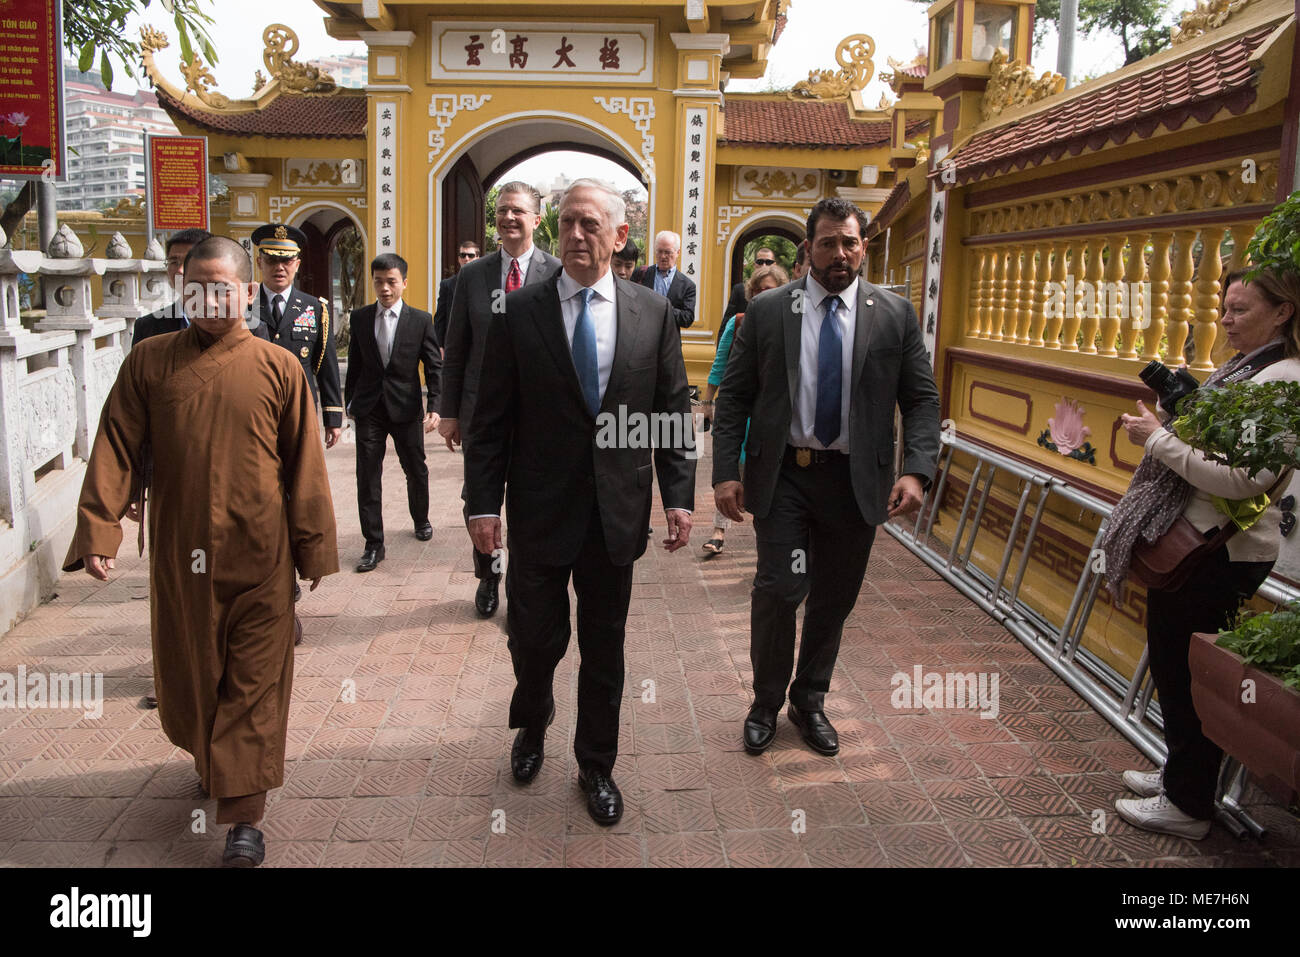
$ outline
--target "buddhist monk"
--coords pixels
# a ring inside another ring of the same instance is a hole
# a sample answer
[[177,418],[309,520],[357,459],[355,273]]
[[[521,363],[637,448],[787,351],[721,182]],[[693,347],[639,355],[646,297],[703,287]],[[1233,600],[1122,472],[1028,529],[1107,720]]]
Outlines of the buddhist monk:
[[322,576],[338,572],[335,520],[310,387],[296,356],[251,334],[243,318],[257,290],[246,253],[234,240],[215,236],[194,246],[184,265],[185,308],[192,325],[183,331],[150,338],[132,348],[104,405],[78,506],[77,526],[63,570],[85,569],[92,577],[106,582],[123,537],[120,520],[128,508],[145,443],[152,444],[153,470],[146,511],[150,540],[151,628],[159,713],[167,738],[193,755],[203,789],[217,800],[217,823],[231,824],[222,860],[228,866],[256,867],[265,857],[265,842],[256,825],[263,816],[267,791],[282,784],[294,655],[293,570],[316,589]]

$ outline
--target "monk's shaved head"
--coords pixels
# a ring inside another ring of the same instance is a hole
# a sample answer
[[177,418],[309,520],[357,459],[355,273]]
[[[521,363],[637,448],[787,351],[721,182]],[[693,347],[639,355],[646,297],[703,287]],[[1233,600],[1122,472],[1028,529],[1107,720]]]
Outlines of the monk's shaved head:
[[245,249],[235,240],[222,236],[213,236],[195,245],[186,256],[184,268],[187,272],[192,263],[222,260],[230,263],[234,270],[235,275],[241,282],[251,282],[253,278],[251,261]]

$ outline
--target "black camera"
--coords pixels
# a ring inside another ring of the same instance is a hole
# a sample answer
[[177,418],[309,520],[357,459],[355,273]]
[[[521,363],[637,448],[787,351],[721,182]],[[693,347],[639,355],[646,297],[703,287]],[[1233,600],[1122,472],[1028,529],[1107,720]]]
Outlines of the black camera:
[[1199,383],[1184,366],[1172,371],[1158,360],[1152,360],[1139,374],[1140,378],[1157,396],[1163,410],[1171,416],[1178,414],[1178,405],[1199,388]]

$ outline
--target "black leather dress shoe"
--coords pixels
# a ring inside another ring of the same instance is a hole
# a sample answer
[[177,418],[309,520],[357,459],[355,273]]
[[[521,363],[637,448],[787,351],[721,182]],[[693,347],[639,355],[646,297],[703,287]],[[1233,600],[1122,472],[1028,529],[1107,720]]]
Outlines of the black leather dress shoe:
[[621,793],[611,776],[595,769],[579,770],[578,776],[580,787],[587,796],[587,808],[590,815],[597,824],[608,826],[615,824],[621,819],[623,812],[623,801]]
[[802,711],[792,704],[788,708],[788,717],[799,730],[805,742],[814,750],[824,755],[832,756],[838,753],[839,747],[837,733],[826,717],[824,711]]
[[553,722],[555,715],[555,707],[553,702],[546,724],[541,727],[528,727],[519,729],[512,747],[511,760],[512,773],[515,779],[521,783],[528,783],[537,775],[544,761],[544,742],[546,729]]
[[414,533],[416,538],[421,541],[427,541],[431,539],[433,532],[431,524],[428,521],[415,528]]
[[356,571],[360,573],[373,571],[377,566],[385,557],[385,551],[382,545],[375,549],[367,548],[363,553],[361,559],[356,566]]
[[775,738],[778,713],[775,709],[754,705],[750,710],[745,720],[743,728],[743,742],[746,751],[751,754],[760,754],[768,748]]
[[258,866],[263,862],[265,855],[265,844],[262,832],[251,825],[240,824],[232,827],[228,833],[222,860],[225,867],[249,868]]
[[499,606],[498,588],[500,579],[499,575],[481,579],[476,592],[475,603],[476,611],[480,617],[488,618],[495,614]]

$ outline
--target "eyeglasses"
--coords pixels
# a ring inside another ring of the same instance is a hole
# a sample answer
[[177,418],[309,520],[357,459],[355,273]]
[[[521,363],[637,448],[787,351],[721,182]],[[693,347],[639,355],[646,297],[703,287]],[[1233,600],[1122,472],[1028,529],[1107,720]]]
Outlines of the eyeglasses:
[[776,261],[775,259],[761,259],[755,258],[755,265],[763,266],[774,265]]
[[458,252],[458,258],[463,259],[472,259],[476,258],[476,254],[472,252]]

